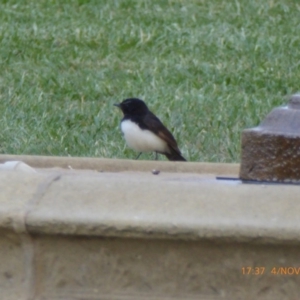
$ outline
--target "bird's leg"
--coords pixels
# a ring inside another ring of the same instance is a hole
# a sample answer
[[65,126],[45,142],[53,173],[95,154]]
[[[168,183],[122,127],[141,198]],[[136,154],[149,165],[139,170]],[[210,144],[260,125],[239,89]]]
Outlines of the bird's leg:
[[159,153],[155,152],[155,160],[158,160],[158,154]]
[[140,156],[142,153],[143,152],[141,152],[137,155],[136,160],[138,160]]

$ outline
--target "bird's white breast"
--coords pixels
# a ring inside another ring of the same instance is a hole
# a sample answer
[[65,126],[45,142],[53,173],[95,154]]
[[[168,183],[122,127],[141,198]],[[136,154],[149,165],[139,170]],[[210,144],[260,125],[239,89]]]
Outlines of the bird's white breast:
[[124,135],[127,145],[131,148],[136,151],[143,152],[155,152],[155,151],[164,153],[168,151],[168,147],[166,142],[157,136],[152,132],[148,130],[144,130],[140,128],[137,124],[129,120],[125,120],[121,122],[121,129]]

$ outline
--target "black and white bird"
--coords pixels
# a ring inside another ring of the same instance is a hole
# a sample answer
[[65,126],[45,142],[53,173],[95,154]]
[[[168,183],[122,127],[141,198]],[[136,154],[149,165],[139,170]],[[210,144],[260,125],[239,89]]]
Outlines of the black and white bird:
[[144,101],[137,98],[129,98],[118,104],[113,104],[122,110],[124,116],[121,122],[121,130],[128,146],[134,150],[139,152],[138,159],[142,152],[153,152],[162,154],[172,161],[186,161],[186,159],[182,156],[175,139],[171,133],[153,113],[148,108]]

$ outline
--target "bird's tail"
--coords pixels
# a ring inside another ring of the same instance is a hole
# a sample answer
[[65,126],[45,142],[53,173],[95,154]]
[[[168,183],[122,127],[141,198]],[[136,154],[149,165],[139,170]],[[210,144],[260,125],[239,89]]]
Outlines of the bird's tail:
[[180,152],[178,153],[174,151],[171,152],[173,153],[168,154],[170,153],[167,153],[165,154],[167,158],[171,161],[186,161],[186,159],[182,156]]

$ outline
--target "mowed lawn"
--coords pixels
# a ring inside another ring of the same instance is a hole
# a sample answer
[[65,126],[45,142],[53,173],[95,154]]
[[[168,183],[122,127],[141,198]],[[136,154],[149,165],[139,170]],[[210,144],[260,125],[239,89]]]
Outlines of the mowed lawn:
[[[69,1],[28,0],[18,1],[0,1],[0,153],[69,156],[87,156],[111,158],[134,158],[137,154],[126,147],[119,128],[121,113],[113,104],[129,97],[141,97],[173,133],[185,157],[191,161],[238,162],[240,158],[240,134],[243,129],[256,126],[273,107],[286,104],[288,96],[300,90],[300,2],[296,0],[219,0],[145,1],[141,0]],[[140,159],[154,159],[152,154],[144,154]]]

